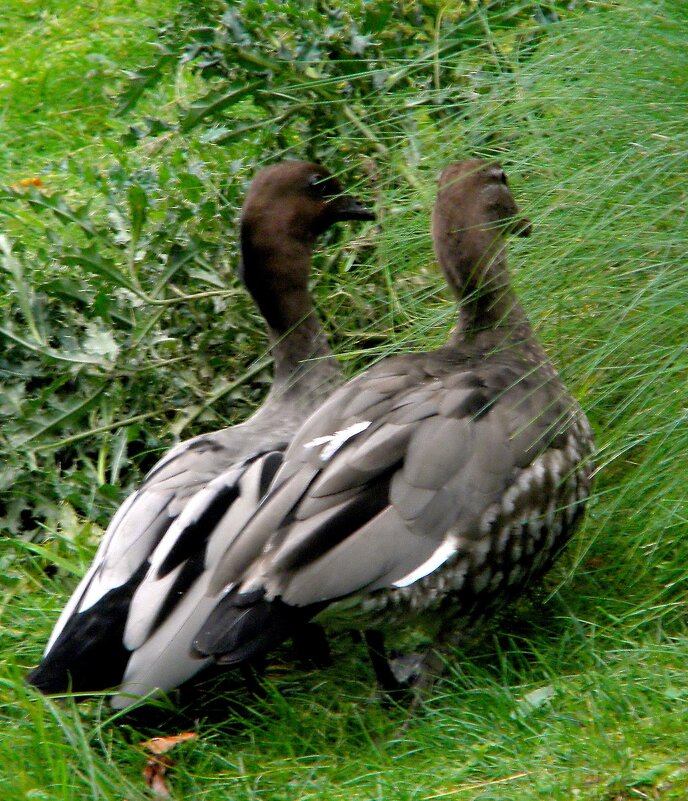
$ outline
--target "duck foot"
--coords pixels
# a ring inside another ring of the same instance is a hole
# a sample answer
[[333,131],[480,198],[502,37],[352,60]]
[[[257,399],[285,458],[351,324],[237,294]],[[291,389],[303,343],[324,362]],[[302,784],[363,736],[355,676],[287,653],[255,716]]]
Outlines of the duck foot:
[[389,667],[395,679],[400,686],[408,688],[414,687],[421,677],[423,670],[425,653],[413,653],[396,655],[393,651],[388,660]]
[[412,695],[410,710],[415,711],[430,695],[435,683],[445,672],[446,665],[437,650],[431,648],[421,653],[413,653],[390,659],[392,671],[401,678],[405,677]]
[[364,637],[368,650],[369,657],[379,685],[388,697],[394,701],[407,701],[410,711],[415,711],[431,691],[435,681],[444,671],[444,662],[434,648],[420,653],[411,653],[388,657],[385,652],[384,637],[380,631],[369,630],[365,632]]

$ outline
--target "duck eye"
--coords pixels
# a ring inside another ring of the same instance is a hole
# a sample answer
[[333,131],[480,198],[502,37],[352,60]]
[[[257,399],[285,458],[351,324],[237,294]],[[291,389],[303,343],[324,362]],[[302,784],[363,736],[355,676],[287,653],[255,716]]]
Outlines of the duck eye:
[[337,190],[329,176],[318,173],[313,173],[308,180],[308,187],[319,197],[328,197],[332,195],[337,194]]
[[500,182],[505,185],[508,183],[506,173],[502,170],[500,170],[499,177]]

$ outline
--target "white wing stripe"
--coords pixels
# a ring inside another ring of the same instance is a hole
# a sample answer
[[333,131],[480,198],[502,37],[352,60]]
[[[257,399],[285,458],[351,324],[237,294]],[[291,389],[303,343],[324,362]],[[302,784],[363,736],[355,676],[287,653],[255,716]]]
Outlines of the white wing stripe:
[[397,588],[405,587],[413,583],[431,573],[443,564],[453,555],[458,551],[457,547],[454,539],[448,539],[443,542],[429,558],[410,573],[392,584]]
[[371,421],[362,421],[353,424],[345,429],[338,431],[331,435],[327,435],[316,438],[304,444],[304,448],[308,449],[324,445],[319,455],[323,461],[327,461],[351,438],[365,430],[371,425]]

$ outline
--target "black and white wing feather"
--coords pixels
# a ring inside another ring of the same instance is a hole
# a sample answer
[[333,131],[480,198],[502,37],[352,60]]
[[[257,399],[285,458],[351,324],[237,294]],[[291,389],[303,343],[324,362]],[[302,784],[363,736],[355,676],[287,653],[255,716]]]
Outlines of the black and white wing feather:
[[230,431],[204,435],[182,443],[167,454],[148,474],[141,487],[127,498],[111,521],[91,565],[59,617],[46,647],[42,662],[28,677],[30,683],[45,692],[61,692],[73,687],[84,691],[117,685],[122,678],[132,651],[127,642],[133,640],[129,632],[136,629],[132,617],[141,607],[140,600],[149,588],[150,564],[165,553],[167,560],[165,567],[174,563],[175,569],[164,570],[166,584],[155,587],[161,593],[151,605],[163,619],[170,598],[188,578],[190,568],[186,566],[204,544],[198,533],[207,525],[212,532],[212,521],[227,507],[238,502],[238,487],[245,461],[234,466],[241,426]]
[[[570,461],[572,410],[559,381],[548,371],[521,372],[478,366],[457,370],[450,357],[442,354],[416,367],[411,356],[393,360],[347,384],[316,411],[293,440],[266,500],[223,555],[210,585],[213,593],[225,593],[201,629],[195,643],[199,652],[230,662],[270,647],[277,635],[254,632],[251,609],[267,630],[272,612],[286,622],[288,609],[315,613],[331,602],[348,596],[406,589],[458,557],[471,559],[471,571],[478,570],[480,555],[497,535],[503,504],[521,504],[524,516],[548,513],[546,506],[556,494],[543,487],[559,461],[558,479],[565,480],[565,465]],[[248,565],[243,550],[255,552],[262,547],[262,557]]]

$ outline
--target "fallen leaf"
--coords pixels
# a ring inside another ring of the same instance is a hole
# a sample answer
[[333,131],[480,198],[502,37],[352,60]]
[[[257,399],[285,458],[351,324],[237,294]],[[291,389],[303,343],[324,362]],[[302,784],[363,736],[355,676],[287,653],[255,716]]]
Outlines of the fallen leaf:
[[156,737],[144,742],[140,744],[140,747],[154,754],[164,754],[180,743],[197,739],[197,733],[193,732],[185,732],[178,735],[174,735],[163,737]]
[[169,757],[155,756],[149,759],[143,772],[144,779],[155,795],[165,798],[172,798],[171,794],[165,780],[165,775],[169,767],[173,765],[172,761]]
[[180,734],[163,737],[156,737],[141,743],[140,747],[154,755],[148,759],[143,772],[144,779],[155,795],[165,799],[172,797],[165,778],[167,772],[174,764],[171,758],[163,755],[180,743],[195,740],[198,735],[193,732],[185,732]]

